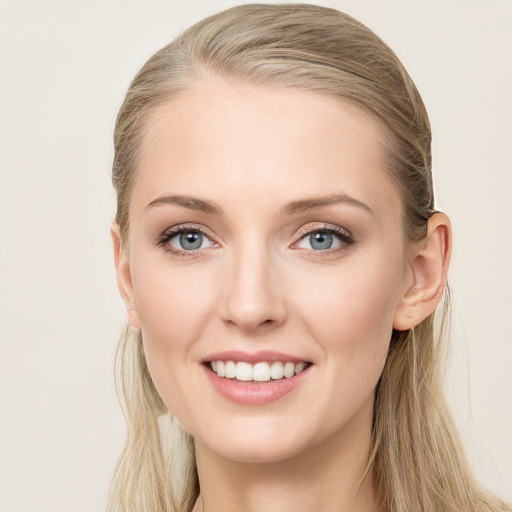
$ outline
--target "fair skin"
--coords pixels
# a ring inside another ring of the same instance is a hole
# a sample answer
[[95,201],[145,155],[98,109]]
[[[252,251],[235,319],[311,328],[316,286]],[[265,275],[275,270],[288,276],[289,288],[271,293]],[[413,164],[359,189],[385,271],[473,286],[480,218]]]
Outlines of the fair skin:
[[[378,511],[371,473],[363,475],[369,453],[374,391],[385,362],[392,329],[407,330],[432,313],[442,293],[450,251],[450,225],[444,214],[433,215],[426,239],[411,245],[402,238],[400,195],[384,168],[382,132],[375,122],[358,108],[326,96],[286,89],[259,87],[211,80],[197,85],[159,108],[150,121],[130,201],[129,254],[122,250],[118,225],[112,228],[119,286],[131,325],[142,330],[148,366],[157,389],[170,410],[194,437],[201,494],[196,509],[210,512],[327,511]],[[306,363],[304,371],[290,378],[243,382],[214,374],[210,360],[236,359],[249,362],[283,360]]]

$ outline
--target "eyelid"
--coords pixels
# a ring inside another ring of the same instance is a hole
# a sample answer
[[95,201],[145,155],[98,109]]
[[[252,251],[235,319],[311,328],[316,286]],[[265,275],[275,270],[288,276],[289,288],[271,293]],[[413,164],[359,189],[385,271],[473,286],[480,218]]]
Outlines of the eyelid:
[[158,238],[162,238],[166,236],[173,235],[185,231],[198,232],[210,238],[215,238],[215,236],[211,233],[209,229],[208,229],[203,226],[195,224],[184,223],[182,224],[178,224],[170,227],[165,230]]
[[352,233],[347,229],[340,226],[324,223],[320,223],[312,227],[310,223],[298,231],[296,236],[301,240],[305,236],[315,232],[321,231],[325,231],[343,235],[347,238],[354,240]]

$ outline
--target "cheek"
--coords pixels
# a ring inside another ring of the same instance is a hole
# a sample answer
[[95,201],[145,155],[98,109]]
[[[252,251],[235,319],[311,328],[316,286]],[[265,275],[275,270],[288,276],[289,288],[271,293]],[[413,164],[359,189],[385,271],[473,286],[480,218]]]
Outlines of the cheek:
[[364,264],[343,266],[333,271],[328,270],[311,274],[307,283],[303,282],[300,288],[295,292],[309,302],[308,307],[312,308],[312,317],[323,318],[322,322],[327,326],[339,324],[342,331],[352,328],[358,332],[364,332],[382,322],[388,322],[391,327],[391,322],[402,285],[402,274],[399,262],[392,265],[384,265],[375,260],[371,260]]
[[167,406],[175,413],[188,406],[181,398],[193,391],[194,383],[189,381],[188,376],[197,363],[191,356],[191,349],[208,328],[207,324],[211,316],[212,304],[215,304],[213,293],[215,289],[212,282],[199,269],[195,271],[181,271],[164,262],[148,261],[146,265],[138,265],[138,274],[134,275],[136,305],[140,318],[148,367],[156,387]]
[[[295,296],[303,298],[302,309],[306,329],[310,331],[325,353],[327,361],[334,371],[342,372],[350,386],[372,386],[378,379],[386,359],[393,327],[393,320],[403,281],[403,271],[399,257],[391,264],[386,263],[382,258],[377,257],[341,268],[336,272],[317,273],[314,278],[310,278],[309,287],[318,291],[309,295],[303,291],[298,290]],[[309,288],[301,286],[301,290]]]
[[384,367],[392,334],[394,310],[398,299],[402,273],[400,266],[383,268],[382,262],[373,261],[358,268],[351,266],[340,268],[338,274],[317,275],[309,280],[314,289],[323,292],[309,295],[303,293],[302,312],[302,331],[310,333],[323,353],[319,366],[322,392],[316,395],[315,400],[321,410],[327,411],[316,426],[326,437],[343,425],[351,425],[357,430],[371,420],[374,391]]
[[182,270],[165,262],[149,260],[147,264],[139,266],[139,271],[135,278],[135,297],[143,331],[162,342],[173,340],[173,345],[180,344],[182,340],[191,342],[199,335],[204,321],[214,301],[212,296],[214,291],[209,275],[199,268]]

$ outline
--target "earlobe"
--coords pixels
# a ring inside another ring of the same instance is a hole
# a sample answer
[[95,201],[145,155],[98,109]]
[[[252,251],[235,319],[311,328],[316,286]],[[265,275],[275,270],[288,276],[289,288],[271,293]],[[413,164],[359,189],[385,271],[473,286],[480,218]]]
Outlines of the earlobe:
[[111,227],[111,234],[112,238],[118,288],[126,310],[128,323],[135,329],[140,331],[141,325],[134,298],[134,289],[131,274],[129,261],[125,251],[123,249],[121,235],[119,225],[114,221]]
[[405,331],[419,324],[433,312],[441,299],[446,282],[446,278],[450,259],[452,242],[451,237],[451,226],[448,217],[439,212],[432,215],[428,222],[428,229],[426,237],[411,248],[410,265],[412,276],[412,281],[404,291],[396,310],[393,324],[394,330]]

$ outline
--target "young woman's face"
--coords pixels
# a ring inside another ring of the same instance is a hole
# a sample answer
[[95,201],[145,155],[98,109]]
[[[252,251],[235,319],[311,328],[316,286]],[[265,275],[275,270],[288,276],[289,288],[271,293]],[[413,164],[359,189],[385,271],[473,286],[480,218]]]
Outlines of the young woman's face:
[[210,82],[194,88],[160,108],[151,119],[130,202],[128,295],[134,300],[132,323],[141,325],[149,370],[164,402],[200,445],[222,456],[241,461],[279,461],[319,444],[342,439],[348,442],[369,438],[374,390],[384,365],[399,301],[411,284],[402,232],[400,197],[384,168],[381,133],[370,117],[355,107],[315,93]]

